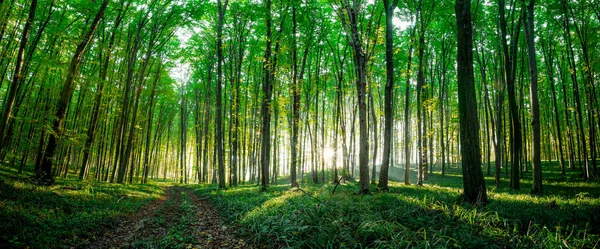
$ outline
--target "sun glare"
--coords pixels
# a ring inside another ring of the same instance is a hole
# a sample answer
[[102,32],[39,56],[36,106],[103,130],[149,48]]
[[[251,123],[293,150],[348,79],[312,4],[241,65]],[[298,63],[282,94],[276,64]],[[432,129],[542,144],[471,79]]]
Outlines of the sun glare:
[[331,148],[325,148],[323,152],[324,154],[324,158],[326,159],[330,159],[334,157],[335,155],[335,150]]

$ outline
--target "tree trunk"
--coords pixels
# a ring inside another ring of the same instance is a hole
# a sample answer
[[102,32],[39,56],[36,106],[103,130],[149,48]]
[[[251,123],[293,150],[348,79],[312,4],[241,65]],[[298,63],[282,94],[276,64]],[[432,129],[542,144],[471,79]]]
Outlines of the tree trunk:
[[386,14],[386,31],[385,35],[386,51],[386,77],[384,111],[385,120],[384,137],[384,144],[382,162],[380,170],[378,187],[384,191],[389,191],[388,182],[388,173],[390,164],[393,123],[393,110],[394,106],[393,102],[394,82],[393,44],[393,14],[399,0],[395,0],[390,4],[390,0],[384,0],[384,6]]
[[527,43],[528,53],[528,60],[530,79],[530,95],[532,119],[531,122],[533,137],[532,135],[533,149],[533,181],[531,193],[534,194],[542,194],[542,181],[541,158],[540,123],[540,119],[538,93],[538,77],[536,55],[534,40],[534,0],[530,0],[527,6],[527,13],[525,21],[525,35]]
[[215,143],[217,155],[218,173],[218,178],[219,188],[225,188],[225,163],[224,148],[223,144],[224,140],[223,131],[223,114],[222,93],[223,75],[222,71],[223,57],[222,47],[223,35],[224,17],[228,4],[228,0],[226,0],[223,4],[221,0],[217,0],[218,8],[217,45],[217,75],[216,98],[216,130]]
[[291,186],[292,188],[297,186],[296,174],[298,151],[298,142],[299,110],[299,98],[300,94],[297,79],[298,68],[297,57],[297,40],[296,36],[297,32],[297,24],[296,17],[297,7],[295,4],[292,8],[292,32],[293,36],[292,45],[292,83],[290,89],[291,93],[290,94],[292,106],[291,107],[292,111],[291,138],[290,144],[291,150],[290,179]]
[[417,10],[417,24],[419,27],[419,33],[417,49],[417,54],[419,61],[417,72],[417,85],[416,89],[417,99],[417,147],[418,152],[417,159],[417,185],[421,186],[423,183],[424,172],[423,171],[425,166],[423,161],[425,160],[424,130],[423,131],[424,125],[423,104],[422,97],[425,83],[423,66],[424,60],[425,34],[422,5],[422,0],[419,0]]
[[501,32],[501,36],[504,60],[504,70],[506,85],[508,89],[508,98],[511,121],[510,127],[511,145],[511,168],[510,187],[514,189],[520,189],[519,170],[522,142],[521,128],[515,94],[515,88],[516,56],[518,39],[521,22],[518,20],[511,35],[510,50],[507,41],[507,26],[505,14],[505,0],[499,0],[499,20]]
[[81,170],[79,175],[79,179],[83,179],[85,170],[86,170],[90,152],[96,133],[97,123],[100,110],[99,111],[102,100],[104,85],[104,83],[107,79],[108,68],[110,60],[112,53],[112,49],[114,44],[115,36],[122,20],[125,12],[129,5],[122,11],[120,11],[115,20],[115,24],[112,30],[111,35],[109,39],[109,43],[103,63],[100,70],[100,81],[98,84],[97,94],[94,103],[91,120],[88,129],[87,136],[84,149],[83,160],[81,166]]
[[[562,0],[562,4],[565,20],[564,24],[567,49],[567,58],[569,65],[569,70],[573,84],[573,94],[575,102],[575,114],[577,130],[577,134],[579,139],[578,146],[581,146],[582,148],[579,152],[583,152],[583,159],[584,169],[583,176],[586,181],[589,177],[589,168],[588,161],[587,148],[583,124],[583,118],[581,102],[580,97],[575,58],[571,37],[570,25],[567,8],[568,8],[566,0]],[[579,157],[580,161],[580,167],[581,165],[581,157]]]
[[270,146],[271,146],[270,134],[271,118],[271,97],[273,89],[273,84],[271,76],[273,69],[271,63],[271,46],[272,42],[271,31],[272,20],[271,11],[271,0],[264,0],[266,7],[266,38],[267,36],[266,48],[264,58],[264,75],[262,91],[263,89],[263,101],[261,107],[262,124],[261,131],[261,154],[260,163],[262,171],[261,174],[261,183],[263,191],[267,189],[269,181]]
[[57,141],[62,132],[63,123],[66,116],[66,110],[70,99],[74,89],[74,80],[78,73],[79,66],[86,48],[90,42],[100,20],[104,14],[109,0],[104,0],[91,25],[90,29],[76,49],[75,53],[72,59],[65,82],[63,85],[55,116],[56,118],[53,124],[53,129],[56,134],[51,135],[41,163],[40,171],[36,172],[36,178],[38,178],[42,184],[52,184],[54,180],[52,173],[52,166],[54,154],[57,146]]
[[[37,4],[37,0],[32,0],[30,5],[28,18],[23,28],[19,48],[16,56],[15,69],[13,73],[13,78],[11,83],[6,101],[3,103],[4,107],[4,110],[0,119],[0,152],[4,149],[6,141],[4,140],[5,136],[5,128],[7,127],[17,95],[19,87],[19,85],[22,81],[22,78],[26,76],[22,74],[22,70],[24,62],[24,55],[28,40],[31,25],[34,21]],[[37,176],[41,175],[38,171]]]
[[474,83],[473,54],[473,32],[470,8],[470,0],[457,0],[455,7],[457,26],[457,40],[458,42],[457,59],[458,91],[460,130],[460,136],[464,194],[465,199],[472,203],[487,203],[487,198],[486,188],[481,167],[481,158],[479,132],[479,126]]
[[410,129],[410,85],[411,73],[413,50],[413,44],[415,32],[414,28],[411,32],[410,37],[411,41],[409,47],[408,54],[407,73],[405,95],[405,99],[404,122],[404,140],[405,164],[404,181],[405,185],[410,185],[410,148],[411,144]]

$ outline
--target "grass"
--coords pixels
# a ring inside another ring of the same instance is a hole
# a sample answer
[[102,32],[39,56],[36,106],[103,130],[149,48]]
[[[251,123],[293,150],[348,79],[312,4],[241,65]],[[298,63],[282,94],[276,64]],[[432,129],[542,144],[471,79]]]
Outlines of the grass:
[[[182,191],[174,194],[179,196],[174,199],[167,199],[165,205],[161,206],[156,215],[149,218],[143,222],[145,233],[135,234],[132,244],[133,248],[185,248],[192,245],[196,242],[194,230],[192,231],[196,213],[195,208],[189,196],[184,192],[177,188],[175,191]],[[161,231],[166,228],[166,232]],[[182,214],[180,217],[178,214]]]
[[494,188],[493,177],[486,177],[490,202],[484,206],[476,206],[462,202],[460,196],[462,181],[459,169],[450,169],[444,178],[437,174],[431,175],[425,186],[405,185],[392,181],[388,194],[379,192],[365,196],[357,196],[359,185],[352,181],[338,187],[335,194],[330,194],[334,187],[330,184],[305,184],[300,187],[320,202],[295,189],[290,190],[289,185],[272,186],[262,193],[259,186],[243,186],[222,190],[210,185],[196,186],[196,192],[201,195],[208,196],[225,217],[239,227],[240,235],[253,243],[274,248],[284,247],[295,248],[366,248],[518,248],[600,248],[600,183],[583,183],[577,177],[577,172],[570,172],[565,177],[558,174],[556,165],[546,163],[545,168],[545,195],[533,196],[529,194],[531,183],[529,173],[525,173],[520,190],[509,190],[507,181],[503,180],[499,189]]
[[[337,188],[335,194],[331,194],[334,184],[309,184],[307,176],[300,186],[303,191],[289,188],[289,178],[279,178],[281,184],[272,186],[266,191],[261,191],[258,185],[246,185],[220,190],[214,185],[193,185],[181,186],[209,199],[227,220],[237,228],[237,234],[250,243],[270,248],[502,248],[600,248],[600,184],[596,182],[582,182],[576,171],[569,171],[563,177],[555,163],[545,162],[544,167],[544,195],[529,195],[531,172],[524,172],[520,190],[508,189],[508,179],[502,179],[500,188],[495,189],[493,176],[485,176],[490,202],[482,207],[462,202],[460,196],[462,185],[460,170],[454,165],[443,178],[438,174],[430,175],[424,186],[404,185],[400,169],[392,167],[390,189],[387,193],[379,192],[372,186],[373,195],[357,195],[359,188],[357,181],[348,181]],[[170,182],[126,185],[58,178],[55,185],[47,187],[27,183],[27,174],[19,174],[12,168],[0,165],[0,248],[50,248],[85,247],[87,241],[101,238],[103,233],[114,228],[122,218],[139,210],[145,205],[165,194],[165,186],[175,186]],[[194,237],[199,231],[194,230],[197,209],[187,191],[178,192],[176,200],[167,199],[165,205],[158,208],[157,214],[142,222],[149,232],[136,238],[131,247],[185,248],[195,243]],[[412,180],[417,180],[413,171]]]
[[136,211],[149,202],[160,197],[164,191],[159,184],[135,185],[111,184],[92,181],[81,181],[69,178],[57,178],[55,185],[48,187],[31,184],[26,180],[27,174],[18,175],[14,169],[0,165],[0,225],[0,248],[18,248],[31,247],[38,248],[79,247],[83,241],[103,236],[101,233],[116,225],[121,218]]

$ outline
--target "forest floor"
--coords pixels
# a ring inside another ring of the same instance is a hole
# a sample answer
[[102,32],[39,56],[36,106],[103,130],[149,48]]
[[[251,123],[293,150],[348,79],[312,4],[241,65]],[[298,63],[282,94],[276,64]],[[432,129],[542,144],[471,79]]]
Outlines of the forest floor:
[[30,183],[28,173],[19,174],[13,169],[0,165],[0,233],[0,248],[252,248],[236,236],[234,228],[223,222],[218,212],[206,198],[201,198],[191,190],[190,185],[178,185],[172,182],[153,182],[149,184],[114,184],[91,181],[80,181],[75,178],[58,178],[54,186],[40,186]]
[[119,223],[116,229],[107,230],[102,237],[86,246],[88,248],[159,248],[183,246],[185,248],[248,248],[243,240],[238,240],[232,236],[231,228],[223,224],[218,213],[206,199],[202,199],[188,189],[180,186],[171,186],[166,188],[165,193],[162,197],[146,205],[139,211],[129,216]]
[[228,221],[237,226],[239,231],[248,243],[274,248],[600,248],[600,181],[583,182],[578,170],[569,170],[562,176],[557,162],[544,162],[544,194],[531,196],[531,170],[522,173],[521,190],[510,189],[503,169],[500,188],[495,188],[493,173],[489,175],[484,171],[489,200],[486,205],[472,205],[461,200],[462,179],[460,165],[448,165],[445,176],[440,176],[438,164],[421,187],[416,184],[416,171],[411,171],[411,185],[403,185],[403,167],[390,168],[391,179],[389,192],[379,191],[375,185],[371,185],[371,195],[358,195],[360,186],[357,181],[351,179],[335,188],[330,172],[326,172],[325,183],[312,183],[310,174],[298,178],[300,188],[290,188],[288,178],[279,179],[279,184],[272,184],[266,192],[253,183],[226,189],[220,189],[213,185],[192,185],[198,195],[208,198]]
[[[490,202],[485,205],[472,205],[461,201],[462,181],[459,166],[449,166],[446,175],[432,174],[423,186],[404,185],[400,167],[390,168],[390,192],[381,192],[371,184],[371,195],[358,195],[359,183],[350,179],[338,186],[334,194],[333,177],[326,171],[326,183],[311,183],[309,173],[299,178],[300,188],[290,188],[289,179],[284,177],[264,191],[254,183],[246,183],[239,186],[222,189],[210,184],[179,185],[171,181],[153,181],[147,184],[118,184],[94,181],[80,181],[73,175],[66,178],[57,178],[54,186],[40,186],[30,183],[31,170],[20,174],[12,167],[0,164],[0,248],[298,248],[598,248],[600,244],[600,181],[583,182],[578,171],[567,171],[567,175],[561,175],[557,164],[545,162],[544,167],[544,195],[530,195],[531,172],[524,172],[520,191],[508,189],[508,179],[503,176],[500,188],[495,188],[493,175],[485,175]],[[411,170],[411,181],[416,179],[416,173]]]

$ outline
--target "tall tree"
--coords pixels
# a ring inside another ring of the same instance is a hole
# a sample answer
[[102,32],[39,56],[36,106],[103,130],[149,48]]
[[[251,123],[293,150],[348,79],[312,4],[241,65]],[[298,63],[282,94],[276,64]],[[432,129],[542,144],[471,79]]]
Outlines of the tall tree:
[[359,32],[359,19],[362,15],[361,11],[363,7],[361,1],[357,0],[340,0],[342,23],[348,34],[347,39],[351,46],[353,53],[354,68],[356,75],[356,84],[358,105],[359,123],[359,161],[360,193],[365,194],[370,192],[369,188],[368,155],[369,152],[368,147],[369,143],[368,138],[367,115],[366,104],[367,84],[366,80],[367,54],[364,49],[363,40]]
[[[290,143],[291,151],[290,177],[291,188],[298,186],[296,173],[298,162],[298,145],[300,113],[299,111],[300,105],[300,90],[298,82],[298,71],[297,48],[297,6],[294,4],[292,8],[292,64],[292,84],[290,88],[290,92],[292,107],[291,105],[292,110],[291,139]],[[305,51],[305,58],[307,53]]]
[[467,201],[474,203],[487,203],[487,194],[481,166],[481,156],[479,132],[480,131],[476,101],[474,78],[473,59],[473,30],[471,16],[471,7],[470,0],[456,0],[455,8],[457,25],[457,66],[458,88],[460,135],[464,196]]
[[270,136],[271,116],[271,99],[273,88],[273,84],[271,75],[273,70],[272,65],[272,60],[271,56],[272,50],[271,46],[272,44],[272,38],[271,33],[272,23],[271,8],[272,4],[271,0],[263,0],[266,7],[266,15],[265,19],[266,25],[266,45],[264,57],[264,63],[263,65],[264,75],[262,88],[263,92],[263,99],[261,107],[262,124],[261,131],[261,150],[260,154],[261,176],[261,181],[262,189],[266,190],[268,186],[269,180],[270,146],[271,144]]
[[543,56],[546,67],[546,71],[550,86],[552,95],[552,99],[554,115],[554,119],[556,127],[557,135],[559,156],[559,160],[561,168],[561,174],[565,175],[565,166],[563,148],[563,142],[561,130],[561,121],[557,101],[557,97],[555,87],[555,78],[554,57],[554,53],[553,46],[549,45],[549,41],[552,41],[552,35],[548,34],[548,39],[542,39],[541,44],[543,52]]
[[108,0],[104,0],[101,5],[100,8],[92,22],[89,30],[82,40],[78,45],[71,61],[66,79],[63,85],[59,100],[57,104],[57,110],[55,114],[56,118],[53,123],[53,129],[55,133],[51,135],[43,157],[40,169],[36,174],[36,178],[38,178],[39,183],[47,185],[54,182],[52,170],[53,159],[57,145],[57,141],[63,132],[63,125],[66,115],[66,111],[74,89],[74,81],[79,72],[79,67],[84,53],[91,40],[104,13],[108,4]]
[[[516,21],[510,35],[510,49],[507,40],[507,24],[505,10],[505,0],[498,0],[499,4],[499,20],[501,36],[501,43],[502,47],[504,80],[508,91],[508,98],[510,117],[511,157],[511,168],[510,187],[514,189],[520,189],[520,182],[519,178],[521,157],[522,141],[521,125],[516,101],[515,86],[517,63],[517,58],[516,60],[518,42],[519,38],[521,21]],[[513,8],[510,16],[513,17],[515,9]]]
[[0,118],[0,152],[3,149],[6,141],[4,140],[7,126],[12,113],[13,108],[22,79],[24,77],[23,72],[24,56],[28,41],[31,25],[34,21],[37,5],[37,0],[32,0],[30,5],[28,17],[22,31],[21,38],[19,48],[16,57],[15,68],[13,72],[13,78],[11,84],[9,88],[8,96],[6,100],[3,104],[4,108],[2,115]]
[[223,74],[222,70],[223,60],[223,35],[224,17],[227,7],[229,1],[227,0],[224,3],[220,0],[217,1],[218,9],[217,40],[217,76],[216,99],[216,130],[215,143],[217,154],[218,174],[219,178],[218,180],[220,188],[225,188],[226,185],[225,180],[225,169],[224,160],[225,160],[223,143],[224,139],[223,130],[223,113],[222,94]]
[[413,45],[415,33],[415,28],[413,28],[410,33],[410,43],[408,53],[407,74],[406,78],[405,95],[404,125],[404,144],[405,160],[404,181],[405,185],[410,185],[410,150],[411,146],[410,122],[410,89],[411,73],[413,50]]
[[117,32],[122,21],[129,4],[123,8],[122,7],[117,16],[110,35],[108,47],[102,59],[102,51],[100,56],[102,62],[100,70],[100,80],[98,84],[97,94],[95,99],[87,134],[87,138],[83,152],[83,159],[79,175],[79,179],[83,179],[87,168],[90,152],[96,133],[97,124],[100,111],[100,107],[104,93],[104,84],[107,79],[108,69],[115,40],[115,35]]
[[[534,4],[535,0],[530,0],[526,7],[526,18],[524,19],[525,37],[527,42],[528,60],[530,79],[530,90],[531,112],[532,116],[531,123],[532,128],[533,156],[533,181],[531,193],[536,194],[542,193],[542,181],[541,158],[540,123],[540,119],[538,93],[538,77],[536,55],[534,39],[535,39],[534,20]],[[525,5],[525,0],[523,2]]]
[[393,21],[394,11],[398,5],[398,0],[393,0],[391,3],[390,0],[384,0],[384,6],[386,15],[385,34],[385,40],[386,50],[385,54],[386,66],[386,77],[384,110],[385,114],[384,143],[382,163],[380,170],[379,182],[378,187],[385,191],[389,191],[388,182],[388,175],[391,153],[391,145],[393,125],[393,113],[394,73],[393,50],[393,27],[394,29]]

